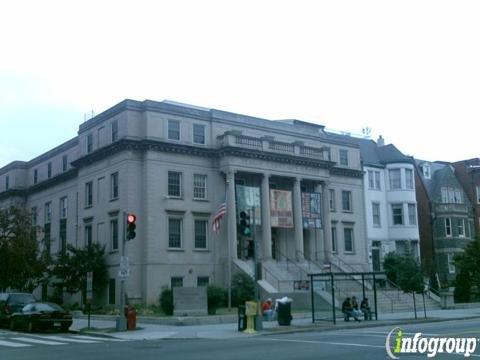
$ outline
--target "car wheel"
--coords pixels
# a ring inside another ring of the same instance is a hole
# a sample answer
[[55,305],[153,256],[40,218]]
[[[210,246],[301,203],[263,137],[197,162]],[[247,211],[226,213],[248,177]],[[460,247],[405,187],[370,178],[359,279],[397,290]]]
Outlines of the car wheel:
[[34,325],[33,321],[30,320],[27,325],[27,331],[30,332],[30,333],[34,331]]
[[68,332],[69,330],[69,326],[63,325],[61,327],[61,332]]
[[15,329],[15,324],[13,318],[11,321],[10,319],[9,329],[12,331],[16,330]]

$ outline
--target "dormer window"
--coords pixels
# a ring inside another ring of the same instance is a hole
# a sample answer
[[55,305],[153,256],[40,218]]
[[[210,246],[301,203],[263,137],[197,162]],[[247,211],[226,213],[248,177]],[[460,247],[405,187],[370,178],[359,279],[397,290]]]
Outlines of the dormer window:
[[430,165],[426,164],[425,163],[422,167],[422,169],[423,175],[425,179],[430,179],[431,177],[431,172]]

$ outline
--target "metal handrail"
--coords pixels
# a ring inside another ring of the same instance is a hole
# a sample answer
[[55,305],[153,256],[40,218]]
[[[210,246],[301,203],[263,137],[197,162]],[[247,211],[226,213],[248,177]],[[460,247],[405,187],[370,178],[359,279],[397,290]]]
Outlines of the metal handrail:
[[299,280],[303,280],[303,277],[307,278],[308,277],[308,273],[302,268],[294,261],[292,260],[287,256],[281,252],[282,251],[277,250],[277,254],[279,254],[281,259],[282,257],[286,260],[287,266],[287,271],[289,271],[289,266],[290,262],[298,271],[299,269],[300,274],[303,275]]
[[262,269],[264,272],[264,276],[262,276],[262,279],[264,279],[268,282],[270,283],[270,282],[267,278],[267,274],[274,278],[277,284],[277,290],[280,290],[280,279],[277,277],[270,271],[264,266],[262,264]]

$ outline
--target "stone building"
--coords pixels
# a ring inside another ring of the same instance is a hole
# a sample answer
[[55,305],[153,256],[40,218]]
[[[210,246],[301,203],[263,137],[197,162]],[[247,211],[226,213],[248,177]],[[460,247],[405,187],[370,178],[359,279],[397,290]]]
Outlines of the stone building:
[[429,162],[421,160],[415,160],[416,170],[415,180],[418,208],[421,254],[423,263],[426,269],[430,271],[434,279],[439,282],[441,286],[448,286],[455,279],[456,269],[453,261],[455,254],[460,253],[475,236],[472,207],[469,199],[455,175],[455,170],[452,164],[441,162]]
[[[293,261],[303,266],[323,263],[347,264],[359,270],[367,269],[368,265],[361,162],[359,144],[349,137],[327,133],[323,126],[297,120],[274,121],[166,101],[161,102],[125,100],[80,125],[78,136],[29,161],[16,161],[0,169],[0,208],[19,203],[31,209],[34,222],[43,229],[38,240],[44,238],[52,256],[64,249],[67,243],[80,248],[96,241],[106,246],[110,280],[104,293],[95,295],[97,302],[117,303],[119,299],[119,282],[117,278],[125,213],[137,214],[137,237],[126,245],[130,274],[126,291],[132,301],[155,303],[163,286],[201,286],[211,283],[226,286],[231,271],[251,271],[254,265],[244,250],[247,239],[237,233],[240,205],[256,206],[256,239],[264,273],[262,285],[267,291],[276,291],[283,275],[279,265],[286,261]],[[212,232],[212,218],[218,206],[225,201],[228,210],[218,234]],[[321,215],[316,219],[309,219],[305,207],[309,200]]]

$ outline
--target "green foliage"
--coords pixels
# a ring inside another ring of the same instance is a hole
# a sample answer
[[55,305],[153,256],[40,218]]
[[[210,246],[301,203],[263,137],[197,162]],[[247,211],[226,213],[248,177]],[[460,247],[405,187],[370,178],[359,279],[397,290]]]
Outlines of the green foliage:
[[423,275],[419,264],[414,258],[406,256],[401,256],[394,253],[390,253],[386,255],[383,265],[388,279],[392,282],[397,285],[405,292],[423,292],[424,287],[423,280]]
[[455,298],[463,302],[474,300],[474,301],[478,300],[480,294],[477,292],[480,287],[480,237],[477,237],[474,241],[470,242],[466,247],[464,252],[455,256],[454,260],[457,274],[455,282]]
[[160,297],[160,306],[162,310],[165,315],[173,315],[174,306],[173,303],[173,291],[167,287],[163,287]]
[[25,208],[18,206],[13,206],[8,209],[0,211],[0,289],[4,289],[8,288],[31,292],[39,285],[43,278],[43,274],[47,266],[46,258],[41,255],[36,238],[36,228],[32,226],[31,215]]
[[208,308],[208,314],[212,315],[216,314],[216,310],[222,306],[226,306],[227,298],[227,291],[221,287],[213,285],[209,285],[207,288]]
[[53,285],[71,294],[81,291],[84,304],[86,301],[86,286],[87,272],[93,271],[93,289],[94,293],[101,293],[105,288],[108,283],[108,276],[107,267],[105,259],[105,247],[95,243],[83,248],[76,248],[67,244],[67,251],[58,255],[49,274],[55,279]]
[[232,279],[232,305],[236,306],[244,304],[245,301],[252,300],[254,297],[254,287],[255,285],[253,279],[248,275],[244,273],[236,273]]

